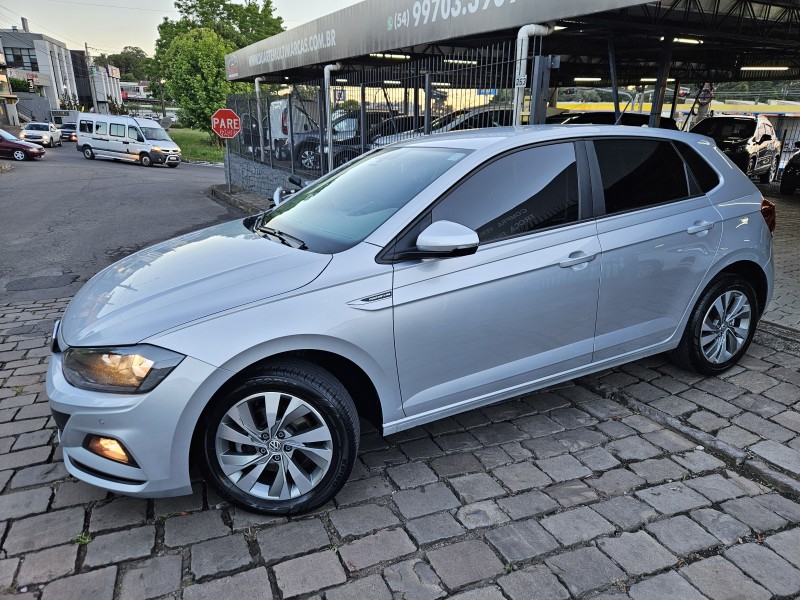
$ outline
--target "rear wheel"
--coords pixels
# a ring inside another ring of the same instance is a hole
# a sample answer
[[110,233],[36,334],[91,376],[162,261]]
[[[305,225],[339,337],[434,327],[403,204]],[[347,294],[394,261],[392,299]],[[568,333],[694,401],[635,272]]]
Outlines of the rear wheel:
[[692,312],[680,344],[672,353],[673,361],[680,366],[707,375],[719,374],[734,365],[746,352],[752,340],[758,320],[756,294],[751,284],[738,276],[726,274],[714,280],[702,294]]
[[763,184],[767,184],[774,181],[777,172],[777,168],[778,164],[777,158],[773,159],[773,160],[767,173],[765,173],[759,176],[759,181]]
[[152,160],[148,153],[144,153],[140,155],[140,161],[141,165],[145,167],[149,167],[153,165]]
[[309,170],[316,170],[320,168],[320,154],[310,145],[306,145],[300,147],[297,153],[296,160],[297,166]]
[[83,154],[85,158],[90,160],[95,158],[94,152],[90,146],[84,146],[83,150]]
[[24,151],[19,149],[13,151],[12,156],[14,160],[19,161],[23,161],[26,159],[26,155]]
[[359,436],[359,421],[353,401],[344,386],[328,372],[313,364],[300,360],[286,359],[271,364],[244,381],[226,396],[212,405],[201,423],[204,463],[208,478],[227,500],[251,510],[275,514],[294,514],[319,506],[333,497],[347,480],[356,458]]
[[48,138],[48,139],[46,143],[43,143],[44,146],[51,148],[55,146],[54,141],[52,137]]

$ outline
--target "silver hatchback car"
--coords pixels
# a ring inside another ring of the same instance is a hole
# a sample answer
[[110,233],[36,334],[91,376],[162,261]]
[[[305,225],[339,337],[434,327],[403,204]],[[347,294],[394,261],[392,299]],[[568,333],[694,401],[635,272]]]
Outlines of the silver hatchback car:
[[708,138],[678,132],[620,127],[557,126],[468,132],[429,137],[376,150],[327,175],[264,214],[185,235],[133,254],[96,275],[72,300],[55,335],[46,386],[69,473],[85,481],[123,494],[152,497],[190,493],[190,460],[198,461],[222,497],[253,510],[286,514],[312,509],[330,499],[347,480],[358,452],[360,417],[374,418],[388,434],[667,350],[680,366],[708,374],[725,371],[745,353],[773,289],[771,253],[774,208]]

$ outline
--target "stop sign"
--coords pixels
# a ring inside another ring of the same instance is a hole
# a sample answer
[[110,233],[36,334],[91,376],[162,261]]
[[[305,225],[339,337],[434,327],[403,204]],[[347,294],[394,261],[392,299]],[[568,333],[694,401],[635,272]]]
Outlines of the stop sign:
[[231,109],[223,108],[225,109],[219,109],[211,116],[211,123],[212,129],[219,137],[228,139],[236,136],[239,132],[241,128],[241,121],[237,114]]

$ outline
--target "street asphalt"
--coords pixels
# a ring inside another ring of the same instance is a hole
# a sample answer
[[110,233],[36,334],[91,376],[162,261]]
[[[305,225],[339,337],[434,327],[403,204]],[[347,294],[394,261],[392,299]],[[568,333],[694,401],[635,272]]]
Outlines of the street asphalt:
[[82,280],[120,256],[165,237],[241,214],[209,200],[204,187],[222,182],[222,169],[188,165],[172,170],[87,161],[67,147],[50,151],[42,163],[25,163],[0,176],[0,473],[0,592],[18,600],[220,600],[225,598],[359,600],[456,598],[460,600],[781,600],[800,597],[800,303],[800,196],[779,197],[774,185],[761,188],[778,206],[775,298],[745,359],[720,377],[704,377],[676,369],[663,354],[385,438],[364,422],[359,457],[350,481],[334,500],[311,514],[284,519],[254,515],[224,503],[204,481],[196,480],[193,496],[154,500],[123,498],[70,478],[64,468],[42,382],[49,358],[49,333]]

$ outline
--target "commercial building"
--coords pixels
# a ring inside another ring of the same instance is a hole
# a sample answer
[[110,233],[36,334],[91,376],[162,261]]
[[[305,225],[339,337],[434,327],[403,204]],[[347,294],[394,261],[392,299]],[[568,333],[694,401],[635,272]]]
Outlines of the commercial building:
[[14,93],[10,84],[7,71],[8,71],[2,44],[2,40],[0,38],[0,125],[18,125],[18,118],[15,105],[18,98]]

